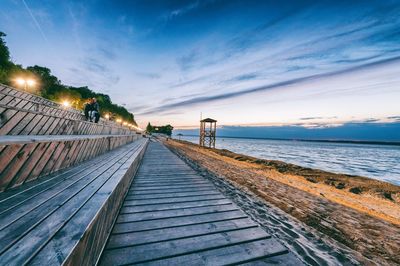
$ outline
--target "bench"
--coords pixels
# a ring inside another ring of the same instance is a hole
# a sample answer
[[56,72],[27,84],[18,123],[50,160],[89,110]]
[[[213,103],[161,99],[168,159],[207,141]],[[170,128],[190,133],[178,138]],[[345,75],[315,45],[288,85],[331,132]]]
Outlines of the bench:
[[141,137],[136,134],[132,135],[24,135],[14,136],[8,135],[4,136],[0,136],[0,191],[4,191],[11,188],[16,187],[51,173],[71,166],[104,153],[122,145],[124,145]]
[[38,265],[92,265],[97,263],[116,218],[121,205],[147,146],[148,139],[142,138],[75,166],[51,174],[44,179],[39,179],[10,190],[0,193],[0,262],[4,265],[23,265],[27,264]]

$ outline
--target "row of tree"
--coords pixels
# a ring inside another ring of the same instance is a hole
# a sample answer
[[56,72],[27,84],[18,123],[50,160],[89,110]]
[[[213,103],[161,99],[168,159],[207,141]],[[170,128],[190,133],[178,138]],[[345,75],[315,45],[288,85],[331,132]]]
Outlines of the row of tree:
[[173,135],[172,134],[173,126],[169,125],[170,124],[163,126],[152,126],[149,122],[146,128],[146,132],[150,134],[154,133],[158,133],[165,134],[169,136]]
[[0,31],[0,83],[13,86],[14,78],[19,77],[35,80],[38,88],[34,90],[30,91],[31,92],[53,101],[60,102],[66,100],[73,104],[71,105],[78,109],[82,109],[85,102],[90,98],[96,98],[101,108],[100,109],[102,114],[106,113],[111,114],[113,118],[119,118],[129,123],[136,125],[133,114],[123,107],[113,103],[108,95],[94,92],[87,87],[76,87],[64,85],[56,76],[52,75],[51,70],[45,67],[35,65],[24,68],[20,65],[14,63],[11,59],[9,50],[4,39],[7,35]]

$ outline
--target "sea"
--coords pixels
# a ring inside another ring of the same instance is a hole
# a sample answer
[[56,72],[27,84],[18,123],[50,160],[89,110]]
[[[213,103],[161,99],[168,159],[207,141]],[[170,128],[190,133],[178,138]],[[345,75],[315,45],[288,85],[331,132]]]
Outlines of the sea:
[[[388,182],[396,185],[400,185],[400,146],[396,145],[365,144],[353,143],[318,142],[310,141],[275,140],[265,139],[230,138],[218,137],[216,141],[216,148],[229,150],[233,152],[269,160],[277,160],[302,166],[317,169],[325,170],[331,172],[369,177],[375,179]],[[198,144],[198,136],[185,136],[175,136],[172,138],[178,138]]]

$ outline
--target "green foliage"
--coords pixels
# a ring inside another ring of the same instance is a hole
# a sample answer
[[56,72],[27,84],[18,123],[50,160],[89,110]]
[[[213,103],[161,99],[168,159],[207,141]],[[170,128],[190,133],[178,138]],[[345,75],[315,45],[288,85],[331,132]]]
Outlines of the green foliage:
[[151,134],[152,133],[158,133],[165,134],[169,136],[173,135],[172,134],[173,126],[169,125],[170,124],[163,126],[152,126],[149,122],[146,128],[146,132]]
[[10,60],[10,55],[9,50],[5,43],[4,38],[6,35],[6,34],[0,31],[0,63],[1,69],[7,69],[10,65],[11,61]]
[[12,77],[22,76],[22,77],[34,79],[37,83],[38,90],[32,92],[50,100],[58,102],[66,100],[72,103],[72,107],[83,110],[83,106],[89,98],[96,98],[100,106],[100,111],[101,115],[108,113],[111,114],[111,119],[117,119],[119,118],[129,123],[136,125],[133,114],[131,113],[122,106],[113,103],[108,95],[94,92],[87,87],[74,87],[64,85],[56,76],[52,75],[51,70],[48,68],[36,65],[34,66],[30,66],[25,69],[20,65],[14,64],[10,59],[10,55],[9,50],[4,40],[5,34],[0,31],[0,83],[12,85]]
[[150,134],[154,131],[154,127],[149,123],[151,122],[149,122],[146,128],[146,132]]

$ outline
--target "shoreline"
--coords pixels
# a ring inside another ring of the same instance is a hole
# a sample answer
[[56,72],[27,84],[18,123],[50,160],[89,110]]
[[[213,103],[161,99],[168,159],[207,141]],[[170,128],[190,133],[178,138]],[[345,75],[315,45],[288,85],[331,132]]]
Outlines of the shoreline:
[[[216,136],[216,138],[220,138],[220,139],[224,138],[237,139],[241,139],[262,140],[267,140],[284,141],[288,141],[309,142],[330,143],[354,144],[365,145],[379,145],[396,146],[400,146],[400,141],[376,141],[370,140],[372,141],[354,140],[338,140],[320,139],[322,140],[316,139],[292,139],[276,138],[272,138],[250,137],[228,136]],[[197,135],[193,135],[189,134],[187,135],[181,135],[183,136],[196,137],[200,137]],[[178,136],[174,135],[174,139]]]
[[[195,144],[185,141],[170,140],[164,142],[170,149],[214,174],[219,178],[233,183],[235,187],[251,192],[260,200],[279,209],[291,217],[314,229],[329,239],[331,239],[364,256],[368,261],[386,265],[400,262],[400,187],[389,183],[363,177],[335,174],[319,170],[301,167],[283,162],[264,160],[223,150],[202,148]],[[358,261],[362,261],[362,257],[356,256]]]

